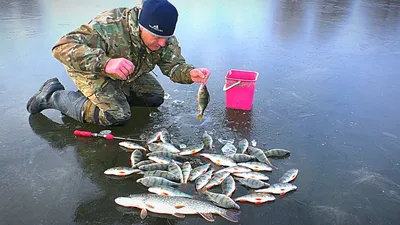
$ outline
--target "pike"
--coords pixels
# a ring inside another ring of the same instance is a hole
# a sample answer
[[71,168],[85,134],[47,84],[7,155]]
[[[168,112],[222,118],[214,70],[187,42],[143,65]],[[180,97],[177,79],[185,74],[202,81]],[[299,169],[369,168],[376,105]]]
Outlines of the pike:
[[197,214],[201,215],[204,219],[210,222],[216,221],[213,214],[217,214],[230,221],[234,222],[238,222],[238,217],[237,217],[240,212],[236,212],[231,210],[221,208],[212,204],[208,202],[199,200],[181,197],[169,196],[165,196],[153,194],[137,194],[133,195],[129,195],[129,197],[118,197],[114,200],[116,204],[127,207],[135,207],[141,209],[140,217],[143,219],[147,217],[147,210],[155,213],[168,214],[172,215],[179,218],[185,218],[185,214]]
[[196,96],[196,100],[197,100],[199,104],[198,106],[199,114],[195,117],[201,121],[204,119],[203,118],[204,112],[207,106],[210,101],[210,96],[205,83],[201,83]]
[[297,177],[299,170],[295,168],[293,169],[291,169],[284,173],[280,179],[279,178],[279,183],[288,183],[292,181]]
[[236,166],[236,163],[233,159],[223,155],[215,154],[204,153],[200,153],[199,155],[210,160],[215,164],[218,166]]
[[269,187],[268,188],[260,189],[255,190],[255,192],[269,193],[283,195],[290,191],[296,190],[297,188],[297,186],[293,184],[289,183],[276,183],[274,184],[273,184]]
[[104,174],[107,175],[125,176],[132,175],[130,174],[138,173],[142,172],[142,171],[138,169],[134,169],[130,167],[126,167],[121,166],[117,167],[110,168],[104,171]]
[[249,202],[257,204],[261,204],[268,201],[273,201],[276,199],[273,195],[269,194],[259,193],[251,193],[249,194],[235,198],[234,201],[241,202]]

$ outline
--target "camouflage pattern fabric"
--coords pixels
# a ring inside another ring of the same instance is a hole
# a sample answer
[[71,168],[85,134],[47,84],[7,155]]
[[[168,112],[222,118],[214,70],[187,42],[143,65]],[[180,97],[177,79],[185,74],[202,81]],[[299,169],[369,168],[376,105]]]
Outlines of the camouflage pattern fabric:
[[[169,38],[165,47],[153,52],[147,48],[140,37],[138,22],[138,17],[140,13],[140,6],[131,9],[127,8],[118,8],[103,12],[88,23],[79,27],[63,36],[55,45],[52,50],[53,56],[65,66],[67,72],[76,86],[90,101],[85,104],[83,112],[85,121],[105,125],[110,125],[125,121],[130,118],[130,107],[127,99],[133,91],[139,93],[154,93],[163,95],[164,91],[155,78],[149,74],[157,64],[163,74],[169,77],[172,82],[187,84],[193,83],[188,72],[196,67],[187,63],[181,53],[181,49],[176,37]],[[120,58],[122,57],[132,61],[135,66],[134,72],[128,76],[127,80],[121,80],[119,76],[105,73],[104,67],[111,58]]]

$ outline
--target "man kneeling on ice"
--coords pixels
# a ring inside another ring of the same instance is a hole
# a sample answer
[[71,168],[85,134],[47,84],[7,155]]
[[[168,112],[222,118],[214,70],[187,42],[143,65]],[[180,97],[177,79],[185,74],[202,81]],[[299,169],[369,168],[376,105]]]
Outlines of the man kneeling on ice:
[[32,114],[36,114],[46,109],[55,109],[81,122],[92,123],[105,126],[123,124],[131,118],[131,106],[158,107],[164,102],[164,91],[160,84],[150,73],[157,64],[164,75],[168,76],[173,82],[184,84],[201,83],[206,82],[210,74],[209,70],[205,68],[196,68],[192,65],[186,63],[177,40],[173,35],[178,17],[178,13],[175,7],[166,0],[145,0],[142,6],[131,8],[117,8],[102,13],[86,24],[67,34],[60,39],[52,49],[53,56],[64,65],[68,74],[78,89],[78,91],[67,91],[57,78],[53,78],[46,81],[39,90],[27,103],[27,110]]

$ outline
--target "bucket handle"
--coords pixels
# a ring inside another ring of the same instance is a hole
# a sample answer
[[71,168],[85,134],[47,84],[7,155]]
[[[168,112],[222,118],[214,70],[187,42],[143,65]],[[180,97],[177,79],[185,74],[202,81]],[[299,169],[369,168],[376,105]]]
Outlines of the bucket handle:
[[225,86],[224,84],[223,91],[226,91],[237,85],[238,85],[242,82],[240,81],[237,82],[228,87],[227,88],[225,83]]

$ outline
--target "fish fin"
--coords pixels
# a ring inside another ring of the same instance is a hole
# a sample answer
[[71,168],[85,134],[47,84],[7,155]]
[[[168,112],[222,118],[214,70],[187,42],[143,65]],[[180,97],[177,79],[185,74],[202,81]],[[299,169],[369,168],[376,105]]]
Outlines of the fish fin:
[[176,207],[174,208],[179,209],[183,208],[186,206],[183,204],[178,204],[174,206]]
[[238,214],[240,214],[240,211],[228,210],[224,210],[223,212],[219,214],[219,215],[228,220],[234,222],[238,222]]
[[146,206],[153,209],[155,207],[151,205],[149,205],[151,204],[146,204]]
[[206,220],[210,222],[214,222],[215,221],[214,216],[210,213],[199,213],[199,215],[200,215]]
[[172,215],[179,218],[185,218],[185,215],[183,214],[177,213],[175,213],[173,214]]
[[141,211],[140,216],[141,219],[145,219],[147,215],[147,211],[144,207]]

